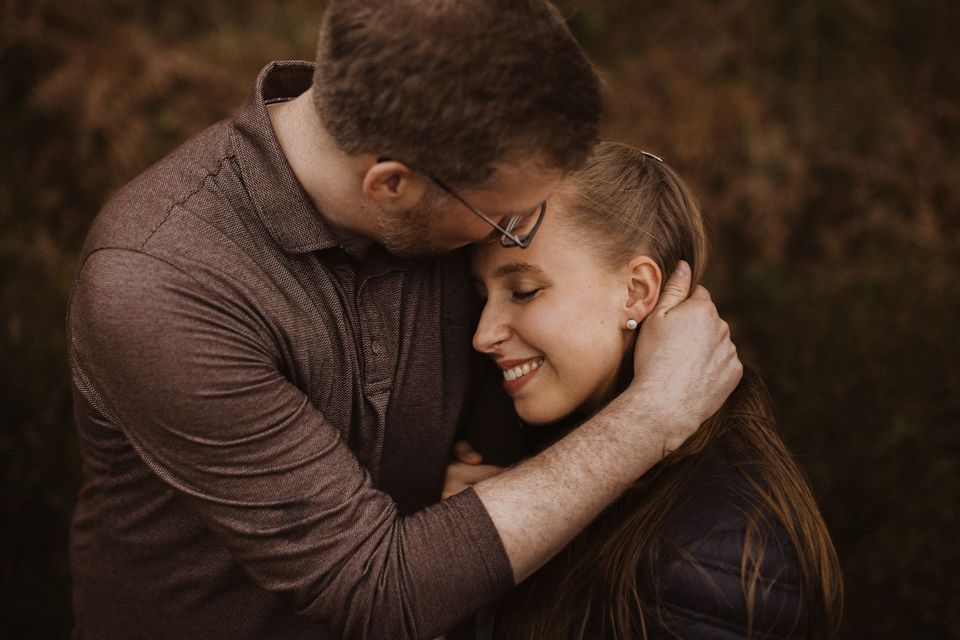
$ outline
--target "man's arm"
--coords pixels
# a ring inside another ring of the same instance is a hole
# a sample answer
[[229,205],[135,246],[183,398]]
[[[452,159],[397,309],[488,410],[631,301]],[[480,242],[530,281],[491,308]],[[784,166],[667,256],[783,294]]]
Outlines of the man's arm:
[[[284,595],[301,614],[323,621],[339,638],[430,638],[512,586],[512,577],[496,531],[476,495],[471,491],[403,518],[389,495],[378,491],[339,431],[288,377],[280,353],[283,337],[260,310],[245,301],[245,283],[220,278],[214,289],[156,257],[129,250],[109,249],[93,252],[82,267],[72,296],[68,331],[75,388],[92,409],[87,426],[80,422],[81,438],[94,456],[109,461],[118,440],[95,435],[121,432],[153,474],[180,495],[173,503],[183,503],[208,528],[255,583],[267,591]],[[325,327],[316,327],[317,340],[324,340]],[[135,513],[140,504],[121,505]]]
[[[219,295],[163,261],[134,251],[106,250],[92,254],[82,268],[71,303],[69,335],[74,378],[79,392],[126,436],[155,475],[187,498],[187,503],[262,588],[288,594],[302,613],[322,619],[344,637],[431,637],[511,586],[510,565],[515,576],[527,575],[554,553],[621,490],[661,457],[663,446],[674,446],[664,430],[682,425],[679,443],[701,420],[674,396],[659,397],[673,366],[695,381],[706,368],[662,358],[663,340],[641,340],[638,355],[654,349],[652,374],[639,377],[634,391],[540,457],[482,486],[483,504],[471,490],[408,517],[400,517],[390,497],[377,490],[336,429],[281,371],[268,321],[243,302],[243,290],[232,296]],[[713,347],[691,350],[716,358]],[[684,331],[667,330],[677,343]]]
[[725,322],[720,320],[706,290],[699,286],[687,300],[691,273],[684,262],[680,270],[669,279],[657,307],[644,322],[635,350],[635,377],[630,387],[596,415],[542,453],[501,474],[480,482],[474,486],[502,538],[517,583],[539,568],[668,451],[675,449],[717,410],[739,382],[743,370]]

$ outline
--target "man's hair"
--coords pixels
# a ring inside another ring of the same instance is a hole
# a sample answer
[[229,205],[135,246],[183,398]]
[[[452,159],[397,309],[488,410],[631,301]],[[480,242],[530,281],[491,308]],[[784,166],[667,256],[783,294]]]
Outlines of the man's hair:
[[581,166],[596,141],[601,105],[599,81],[593,67],[554,6],[542,0],[330,0],[319,37],[314,87],[315,103],[324,126],[345,153],[372,153],[407,163],[416,170],[461,187],[477,185],[488,177],[495,163],[511,153],[527,153],[546,167],[567,171]]

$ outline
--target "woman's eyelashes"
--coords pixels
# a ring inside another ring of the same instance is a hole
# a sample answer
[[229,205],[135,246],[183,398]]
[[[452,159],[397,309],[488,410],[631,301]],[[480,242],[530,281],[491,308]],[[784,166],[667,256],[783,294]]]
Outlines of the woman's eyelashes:
[[512,291],[512,297],[515,301],[522,302],[527,302],[532,300],[538,296],[538,294],[544,289],[541,287],[536,288],[521,290],[516,289]]

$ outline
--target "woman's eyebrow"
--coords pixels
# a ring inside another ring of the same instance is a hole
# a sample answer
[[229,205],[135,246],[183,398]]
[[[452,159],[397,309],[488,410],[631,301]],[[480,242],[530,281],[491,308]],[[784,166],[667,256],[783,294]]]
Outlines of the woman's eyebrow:
[[511,262],[500,266],[494,271],[493,276],[495,278],[499,278],[508,275],[518,273],[527,273],[542,274],[542,270],[538,267],[532,264],[525,262]]

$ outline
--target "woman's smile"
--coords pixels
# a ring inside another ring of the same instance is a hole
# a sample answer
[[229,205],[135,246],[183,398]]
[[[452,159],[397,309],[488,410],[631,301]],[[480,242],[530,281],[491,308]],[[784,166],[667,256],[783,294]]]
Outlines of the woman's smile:
[[536,357],[531,359],[502,361],[498,363],[504,378],[503,387],[509,395],[513,395],[535,377],[536,373],[540,368],[544,361],[544,357]]
[[611,266],[580,246],[578,238],[564,222],[564,213],[548,207],[548,212],[538,232],[537,240],[521,253],[493,244],[474,248],[472,266],[478,292],[485,302],[473,340],[474,348],[494,359],[503,376],[503,389],[512,397],[517,415],[528,424],[550,424],[605,397],[625,356],[629,333],[621,328],[627,313],[630,279],[622,268]]

